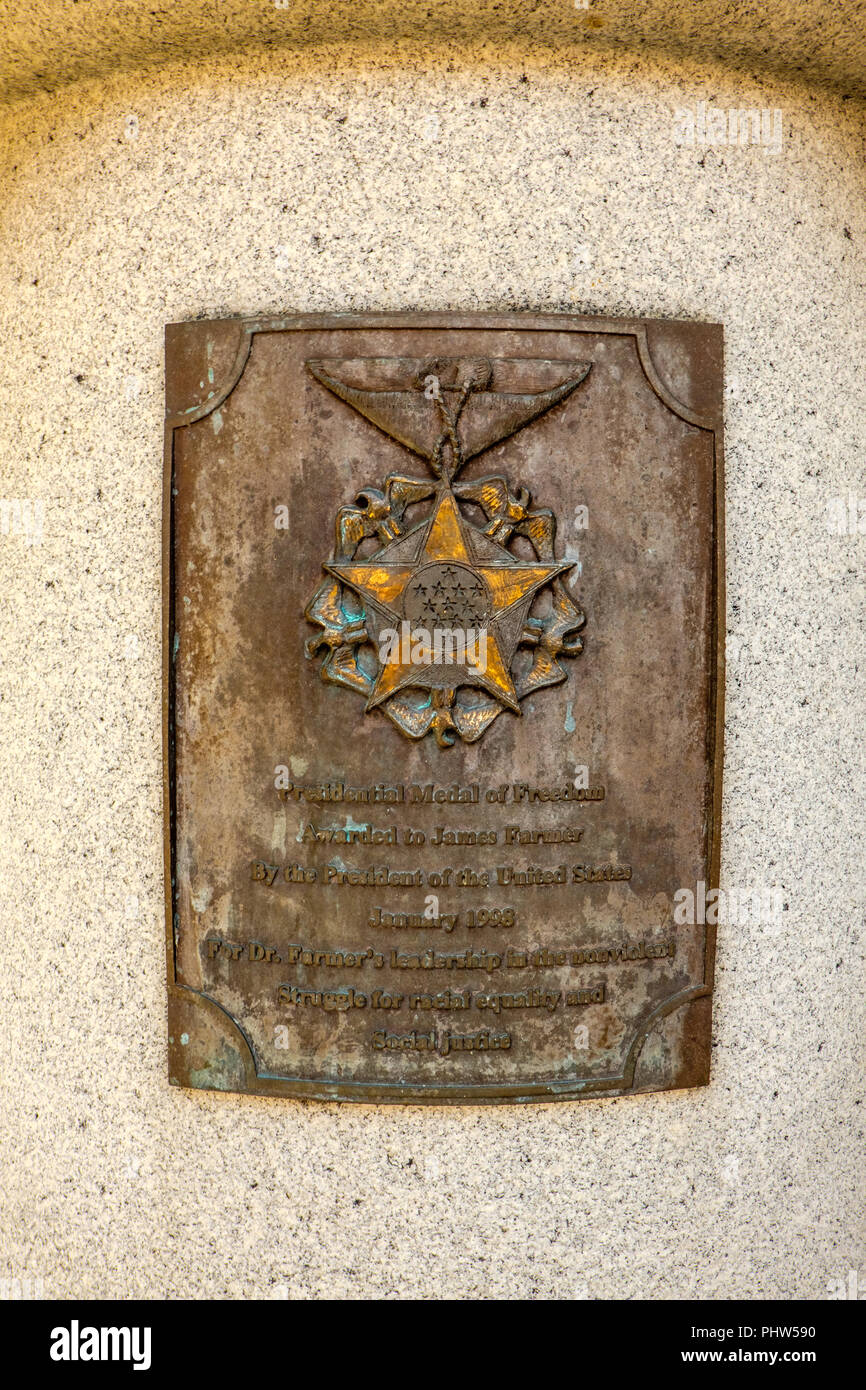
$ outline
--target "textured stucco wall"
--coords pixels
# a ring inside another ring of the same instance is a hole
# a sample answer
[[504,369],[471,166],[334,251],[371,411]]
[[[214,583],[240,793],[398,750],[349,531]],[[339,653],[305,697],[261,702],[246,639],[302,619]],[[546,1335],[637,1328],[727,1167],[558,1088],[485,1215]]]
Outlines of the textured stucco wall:
[[707,60],[717,57],[770,71],[799,73],[815,83],[866,94],[866,71],[863,60],[866,0],[611,0],[219,0],[219,4],[203,4],[201,0],[148,0],[147,5],[115,0],[4,0],[0,71],[0,95],[52,91],[68,81],[195,55],[203,58],[240,50],[309,49],[317,44],[417,40],[430,50],[453,50],[455,43],[484,40],[495,47],[505,42],[583,44],[598,51],[634,49]]
[[[2,496],[44,503],[43,537],[0,534],[0,861],[2,965],[2,1274],[43,1279],[47,1296],[552,1296],[557,1297],[824,1296],[828,1281],[864,1268],[863,1049],[864,944],[863,535],[831,535],[824,520],[832,497],[863,497],[863,310],[866,246],[863,109],[854,99],[687,61],[521,47],[429,53],[408,44],[213,59],[77,84],[11,107],[0,118],[0,330],[6,348],[0,386]],[[781,886],[787,908],[780,923],[720,930],[713,1081],[705,1090],[549,1107],[435,1110],[307,1105],[169,1090],[166,1077],[161,835],[160,560],[162,324],[190,317],[351,308],[531,308],[711,319],[726,324],[729,654],[722,883]],[[782,148],[676,146],[672,110],[699,102],[782,111]]]

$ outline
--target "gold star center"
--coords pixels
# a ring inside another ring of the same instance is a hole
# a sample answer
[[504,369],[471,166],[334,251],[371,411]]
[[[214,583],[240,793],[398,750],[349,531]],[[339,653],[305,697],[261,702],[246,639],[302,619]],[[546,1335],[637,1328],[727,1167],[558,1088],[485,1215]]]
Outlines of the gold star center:
[[[440,487],[432,516],[400,540],[364,561],[325,565],[326,569],[365,600],[370,601],[397,633],[407,633],[407,588],[410,608],[432,613],[447,621],[454,630],[464,617],[472,617],[471,628],[486,632],[486,662],[482,662],[478,643],[465,649],[466,660],[451,667],[447,684],[476,686],[488,691],[516,713],[520,713],[518,698],[502,649],[517,646],[513,631],[507,641],[502,627],[507,615],[571,565],[521,562],[502,547],[495,546],[465,520],[448,485]],[[444,668],[430,656],[420,660],[405,660],[406,641],[395,644],[395,654],[382,663],[379,677],[369,697],[367,709],[376,706],[404,687],[441,688]],[[386,559],[389,551],[405,552],[407,547],[416,553],[404,561]],[[473,532],[483,545],[484,558],[477,557],[471,539]],[[430,584],[419,572],[432,565]],[[478,616],[486,611],[486,623],[481,623]],[[435,592],[435,583],[442,585],[441,592]]]

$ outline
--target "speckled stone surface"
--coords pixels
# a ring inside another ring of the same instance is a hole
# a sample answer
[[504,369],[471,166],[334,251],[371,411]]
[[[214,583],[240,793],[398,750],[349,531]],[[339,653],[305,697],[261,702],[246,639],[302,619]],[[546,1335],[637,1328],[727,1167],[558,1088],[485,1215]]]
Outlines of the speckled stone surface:
[[452,54],[456,45],[484,40],[495,47],[516,40],[537,57],[539,44],[584,45],[599,52],[629,50],[734,62],[768,71],[802,75],[812,82],[866,94],[866,68],[863,61],[866,0],[775,0],[757,5],[751,0],[531,0],[221,0],[215,5],[197,0],[150,0],[143,6],[124,0],[4,0],[0,72],[0,93],[20,95],[56,89],[68,81],[187,57],[192,52],[203,58],[240,51],[309,50],[320,44],[362,43],[385,47],[395,41],[412,40],[422,43],[426,54]]
[[[0,1093],[0,1275],[43,1279],[47,1297],[817,1298],[854,1268],[866,1284],[864,1213],[864,565],[866,534],[828,531],[831,499],[865,499],[863,343],[866,218],[862,103],[757,73],[623,52],[543,49],[535,42],[431,52],[414,43],[220,57],[102,78],[14,104],[0,116],[0,322],[6,351],[0,385],[2,496],[45,504],[41,540],[9,514],[0,537],[0,845],[3,1077]],[[703,1090],[556,1106],[452,1109],[345,1108],[171,1090],[167,1084],[162,899],[160,616],[162,329],[167,320],[282,311],[407,308],[556,310],[718,320],[726,324],[729,649],[722,883],[783,889],[780,920],[720,929],[712,1084]],[[676,145],[673,110],[699,103],[782,111],[782,147]]]

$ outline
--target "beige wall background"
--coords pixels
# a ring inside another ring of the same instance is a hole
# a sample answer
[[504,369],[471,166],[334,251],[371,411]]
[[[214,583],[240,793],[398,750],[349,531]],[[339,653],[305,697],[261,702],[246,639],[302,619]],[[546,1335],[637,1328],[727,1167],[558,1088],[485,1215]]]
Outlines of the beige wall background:
[[[853,1269],[866,1287],[864,1224],[864,579],[866,484],[863,437],[866,228],[862,5],[778,5],[758,22],[743,6],[474,6],[445,3],[426,23],[415,5],[334,6],[227,4],[222,29],[197,6],[114,6],[16,3],[7,6],[5,106],[0,107],[0,494],[9,504],[0,515],[0,958],[3,968],[0,1277],[42,1280],[46,1297],[821,1298]],[[317,309],[547,309],[723,321],[727,340],[728,652],[723,887],[778,886],[786,904],[780,920],[720,930],[712,1084],[705,1090],[555,1106],[449,1109],[342,1107],[176,1091],[167,1086],[162,901],[160,571],[163,324],[187,318]],[[781,145],[677,145],[674,111],[701,103],[781,112]],[[834,498],[854,503],[854,529],[829,530]]]

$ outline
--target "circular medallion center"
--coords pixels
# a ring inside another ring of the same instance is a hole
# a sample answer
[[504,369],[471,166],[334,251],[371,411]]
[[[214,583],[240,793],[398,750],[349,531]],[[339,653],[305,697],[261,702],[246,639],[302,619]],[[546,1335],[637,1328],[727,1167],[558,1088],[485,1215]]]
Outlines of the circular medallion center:
[[446,627],[475,628],[486,625],[491,605],[487,587],[480,576],[463,564],[451,562],[439,562],[424,566],[409,582],[404,593],[403,615],[411,622],[430,628],[438,626]]

